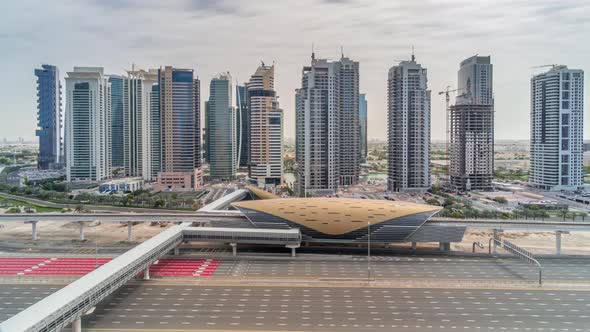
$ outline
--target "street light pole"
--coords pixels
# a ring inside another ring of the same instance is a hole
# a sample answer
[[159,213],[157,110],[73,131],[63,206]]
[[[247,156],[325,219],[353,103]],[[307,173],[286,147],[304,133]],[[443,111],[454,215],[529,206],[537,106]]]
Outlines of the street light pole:
[[370,281],[371,275],[370,255],[371,244],[370,229],[370,221],[368,221],[367,234],[368,239],[367,252],[367,267],[368,277],[368,281]]

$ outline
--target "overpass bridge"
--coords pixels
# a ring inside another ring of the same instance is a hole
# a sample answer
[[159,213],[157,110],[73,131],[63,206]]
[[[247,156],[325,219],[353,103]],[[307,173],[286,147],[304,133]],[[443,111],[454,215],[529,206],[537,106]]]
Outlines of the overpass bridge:
[[[132,225],[137,223],[154,222],[190,223],[194,225],[214,227],[230,227],[247,228],[253,226],[242,213],[236,210],[231,211],[225,210],[200,210],[192,214],[180,213],[93,213],[48,213],[30,214],[26,213],[12,214],[0,214],[0,222],[23,222],[31,224],[33,241],[37,239],[38,223],[55,221],[66,222],[75,222],[79,223],[80,230],[79,234],[80,240],[84,240],[84,231],[85,223],[98,221],[103,222],[126,223],[128,228],[128,241],[132,241]],[[432,217],[423,225],[425,232],[439,229],[438,233],[444,232],[444,229],[459,228],[506,230],[568,232],[577,232],[590,231],[590,223],[565,221],[518,220],[476,219],[459,219]]]

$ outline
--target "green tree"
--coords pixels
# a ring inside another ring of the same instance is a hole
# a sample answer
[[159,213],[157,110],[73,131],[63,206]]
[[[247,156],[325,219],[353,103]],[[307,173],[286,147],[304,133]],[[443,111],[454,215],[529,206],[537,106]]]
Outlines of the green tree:
[[507,204],[508,202],[506,198],[504,197],[495,197],[493,200],[498,203],[501,204]]
[[426,200],[426,202],[427,204],[432,205],[439,206],[441,205],[439,201],[433,198]]
[[567,217],[569,217],[570,214],[568,210],[563,209],[558,211],[558,215],[562,217],[563,221],[565,221]]
[[462,212],[456,211],[455,211],[450,214],[451,219],[452,218],[463,219],[465,218],[465,216]]

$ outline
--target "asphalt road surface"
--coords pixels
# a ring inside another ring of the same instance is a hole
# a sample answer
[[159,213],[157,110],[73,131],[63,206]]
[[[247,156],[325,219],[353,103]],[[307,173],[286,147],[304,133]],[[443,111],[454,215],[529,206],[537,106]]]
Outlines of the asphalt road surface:
[[[94,313],[84,318],[82,327],[87,331],[180,330],[330,331],[473,331],[494,330],[501,331],[590,331],[590,292],[576,291],[504,290],[450,289],[415,289],[320,287],[241,287],[177,286],[144,284],[125,286],[97,307]],[[0,286],[1,317],[5,319],[35,297],[43,296],[52,291],[51,286],[39,286],[35,289],[22,286]]]
[[[382,256],[373,258],[371,265],[375,277],[385,279],[411,278],[474,279],[507,280],[535,280],[538,273],[536,266],[528,265],[521,260],[508,258],[439,257],[390,257]],[[255,277],[290,278],[365,278],[367,274],[367,258],[357,257],[350,260],[288,260],[284,259],[262,260],[229,260],[221,258],[222,262],[214,276]],[[542,261],[544,279],[554,281],[587,281],[590,274],[590,259],[547,259]]]

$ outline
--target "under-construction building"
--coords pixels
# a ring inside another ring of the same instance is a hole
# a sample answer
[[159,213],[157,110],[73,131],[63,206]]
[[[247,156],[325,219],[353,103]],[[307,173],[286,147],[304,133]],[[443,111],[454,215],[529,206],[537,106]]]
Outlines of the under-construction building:
[[462,61],[458,75],[458,89],[460,93],[456,100],[456,105],[449,107],[449,125],[450,143],[449,147],[450,163],[450,186],[456,191],[488,190],[492,188],[494,165],[494,110],[492,65],[489,57],[474,56]]

